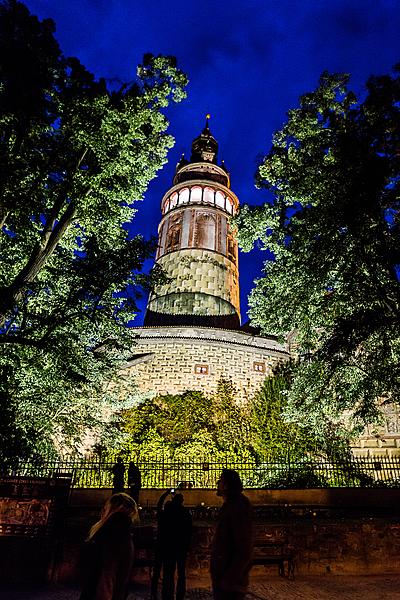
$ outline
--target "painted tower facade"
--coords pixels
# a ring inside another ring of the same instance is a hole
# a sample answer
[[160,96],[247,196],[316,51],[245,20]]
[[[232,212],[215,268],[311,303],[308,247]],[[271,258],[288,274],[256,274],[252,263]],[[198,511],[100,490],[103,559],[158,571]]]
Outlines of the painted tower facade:
[[230,218],[235,215],[239,205],[238,199],[230,188],[230,176],[223,163],[217,165],[218,143],[210,132],[208,116],[204,130],[193,142],[190,162],[183,157],[177,165],[172,187],[166,192],[161,202],[162,217],[158,231],[159,242],[156,260],[170,280],[155,289],[149,300],[144,326],[173,325],[200,325],[238,330],[240,326],[239,280],[238,269],[238,249],[236,240],[230,224]]

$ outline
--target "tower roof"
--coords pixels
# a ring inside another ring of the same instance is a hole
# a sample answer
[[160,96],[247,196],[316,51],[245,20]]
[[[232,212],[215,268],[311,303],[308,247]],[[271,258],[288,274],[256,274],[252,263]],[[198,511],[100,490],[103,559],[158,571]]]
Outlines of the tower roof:
[[207,113],[205,127],[199,136],[192,141],[192,150],[190,162],[208,162],[217,163],[218,143],[211,133],[209,126],[210,115]]

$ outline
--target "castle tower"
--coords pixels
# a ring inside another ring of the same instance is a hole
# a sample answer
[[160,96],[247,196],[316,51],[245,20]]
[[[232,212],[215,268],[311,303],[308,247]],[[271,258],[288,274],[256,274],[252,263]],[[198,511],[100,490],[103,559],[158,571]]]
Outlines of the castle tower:
[[217,164],[218,143],[212,135],[209,126],[209,115],[207,115],[205,128],[193,142],[190,162],[183,157],[177,165],[172,187],[166,192],[161,202],[162,217],[158,231],[158,248],[156,260],[170,280],[157,287],[149,298],[144,326],[173,325],[200,325],[236,329],[240,328],[240,314],[237,241],[230,225],[230,219],[238,210],[239,200],[230,188],[230,176],[223,163]]
[[212,135],[207,116],[205,128],[193,142],[190,160],[182,158],[177,165],[172,185],[161,199],[162,216],[158,231],[158,249],[155,262],[161,266],[168,277],[167,281],[155,288],[149,299],[143,327],[132,328],[133,340],[131,357],[126,366],[126,373],[135,376],[140,392],[160,394],[179,394],[187,390],[199,390],[206,394],[216,393],[221,378],[233,382],[239,399],[245,401],[252,397],[276,364],[289,358],[289,348],[274,337],[258,335],[252,327],[240,327],[240,315],[238,269],[238,247],[231,225],[231,217],[235,215],[239,205],[236,195],[231,191],[229,174],[223,163],[217,164],[218,143]]

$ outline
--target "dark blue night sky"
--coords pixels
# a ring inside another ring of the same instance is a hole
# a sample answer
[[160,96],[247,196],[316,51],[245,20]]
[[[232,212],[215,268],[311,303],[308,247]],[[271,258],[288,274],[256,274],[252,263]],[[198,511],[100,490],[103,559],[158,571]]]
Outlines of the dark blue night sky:
[[[65,54],[78,57],[84,65],[98,76],[128,80],[134,79],[136,67],[145,52],[176,55],[179,66],[189,75],[188,99],[168,111],[171,132],[177,140],[169,155],[169,160],[150,187],[134,221],[133,230],[147,237],[157,233],[161,196],[170,185],[176,163],[183,152],[189,154],[191,141],[204,126],[204,114],[211,112],[210,128],[219,143],[219,161],[223,158],[231,174],[232,188],[242,203],[262,203],[266,193],[255,189],[253,180],[258,157],[269,150],[272,133],[283,124],[287,110],[296,106],[300,95],[314,88],[322,71],[351,72],[353,89],[360,93],[368,75],[389,72],[394,64],[400,61],[400,0],[229,0],[195,2],[176,0],[167,1],[99,0],[30,0],[25,3],[39,18],[52,17],[58,26],[56,35]],[[265,255],[257,251],[240,257],[242,319],[246,321],[247,297],[254,279],[260,274]],[[143,314],[135,318],[135,325],[141,325]]]

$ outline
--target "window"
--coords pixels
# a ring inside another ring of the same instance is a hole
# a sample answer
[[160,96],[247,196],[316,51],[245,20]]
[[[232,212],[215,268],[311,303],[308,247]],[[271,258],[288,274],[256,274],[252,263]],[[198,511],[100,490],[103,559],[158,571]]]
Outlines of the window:
[[202,198],[202,188],[200,187],[194,186],[196,187],[191,188],[191,199],[190,197],[191,202],[201,202]]
[[217,206],[222,207],[220,208],[225,208],[225,196],[219,191],[217,191],[216,194],[216,202]]
[[189,189],[187,188],[183,188],[179,193],[179,204],[186,203],[189,201]]
[[171,195],[170,200],[170,205],[171,209],[175,207],[177,204],[178,198],[178,194],[175,192]]
[[170,210],[170,202],[169,198],[167,198],[164,203],[163,214],[164,214]]
[[159,236],[159,244],[157,248],[157,253],[156,258],[158,258],[163,252],[163,245],[162,247],[163,240],[164,228],[165,224],[163,223],[160,229]]
[[196,214],[195,235],[195,247],[199,248],[215,250],[216,229],[216,225],[215,218],[212,214],[202,212]]
[[214,204],[214,191],[212,188],[206,187],[204,189],[203,196],[203,200],[205,203]]
[[195,367],[195,374],[199,374],[206,375],[210,372],[209,371],[208,365],[200,364],[196,364]]
[[253,370],[257,372],[265,373],[266,369],[265,364],[264,362],[254,362],[253,365]]
[[175,250],[179,248],[181,236],[181,215],[177,215],[170,219],[168,226],[169,228],[167,233],[166,246],[166,250],[167,252]]
[[233,212],[233,204],[230,198],[227,197],[226,202],[226,209],[231,215]]

